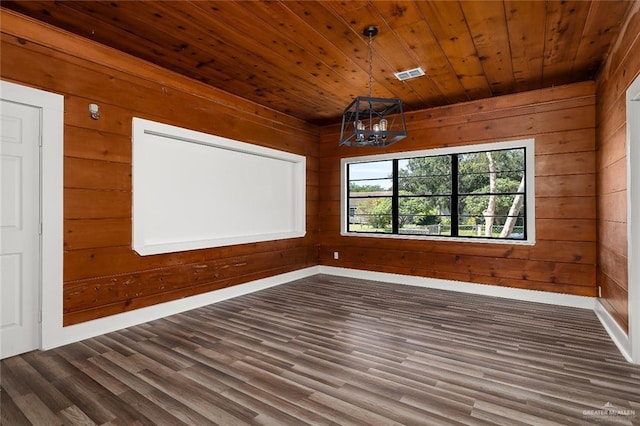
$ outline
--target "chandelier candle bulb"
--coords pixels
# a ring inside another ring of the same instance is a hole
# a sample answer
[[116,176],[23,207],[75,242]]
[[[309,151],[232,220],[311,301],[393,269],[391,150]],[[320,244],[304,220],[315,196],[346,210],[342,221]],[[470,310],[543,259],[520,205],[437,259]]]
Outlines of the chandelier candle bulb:
[[381,129],[380,124],[377,123],[373,125],[373,128],[374,132],[379,132]]
[[384,118],[380,120],[379,125],[380,130],[384,132],[387,131],[388,127],[388,121]]

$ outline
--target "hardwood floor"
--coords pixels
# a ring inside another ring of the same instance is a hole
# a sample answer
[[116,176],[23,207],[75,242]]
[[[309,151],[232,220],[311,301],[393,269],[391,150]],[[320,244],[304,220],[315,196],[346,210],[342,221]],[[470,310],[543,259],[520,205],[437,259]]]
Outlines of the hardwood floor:
[[413,425],[503,425],[640,424],[640,367],[625,363],[592,311],[320,275],[44,352],[35,352],[2,360],[2,425],[108,424],[113,425],[157,424],[234,425],[252,424]]

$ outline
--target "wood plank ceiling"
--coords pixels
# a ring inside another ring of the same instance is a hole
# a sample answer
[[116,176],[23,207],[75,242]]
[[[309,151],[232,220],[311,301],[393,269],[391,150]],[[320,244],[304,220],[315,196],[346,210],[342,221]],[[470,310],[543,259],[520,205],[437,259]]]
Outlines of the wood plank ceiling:
[[[0,5],[125,52],[250,100],[316,124],[338,122],[344,108],[355,96],[368,94],[368,39],[361,33],[366,25],[377,25],[381,32],[373,41],[373,96],[401,98],[409,110],[450,104],[591,79],[595,77],[633,1],[528,1],[514,0],[492,1],[133,1],[28,1],[3,1]],[[426,76],[401,82],[392,73],[419,66],[426,70]]]

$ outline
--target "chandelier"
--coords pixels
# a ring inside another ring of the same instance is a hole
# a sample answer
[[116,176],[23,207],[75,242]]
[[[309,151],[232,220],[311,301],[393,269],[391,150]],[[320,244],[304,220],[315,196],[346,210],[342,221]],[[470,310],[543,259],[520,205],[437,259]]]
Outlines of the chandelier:
[[381,98],[373,97],[372,92],[373,76],[372,78],[373,37],[378,34],[378,28],[374,26],[367,26],[362,33],[369,38],[369,97],[359,96],[354,99],[344,111],[342,119],[342,125],[339,146],[367,146],[384,147],[396,142],[407,136],[406,123],[401,100],[393,98]]

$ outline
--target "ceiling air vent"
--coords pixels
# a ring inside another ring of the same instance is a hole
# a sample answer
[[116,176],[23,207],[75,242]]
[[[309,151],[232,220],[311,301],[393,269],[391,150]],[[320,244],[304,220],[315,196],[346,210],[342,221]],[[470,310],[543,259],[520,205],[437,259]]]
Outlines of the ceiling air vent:
[[394,74],[398,80],[403,81],[421,76],[425,75],[425,74],[424,70],[420,67],[412,69],[411,69],[395,73]]

